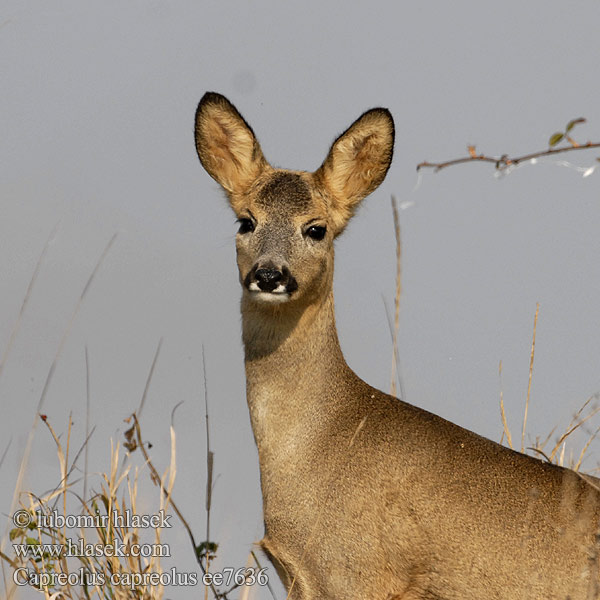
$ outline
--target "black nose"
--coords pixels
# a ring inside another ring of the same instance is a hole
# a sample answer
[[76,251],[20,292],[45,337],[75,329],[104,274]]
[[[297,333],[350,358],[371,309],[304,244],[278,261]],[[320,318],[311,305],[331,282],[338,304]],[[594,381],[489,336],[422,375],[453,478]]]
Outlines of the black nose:
[[276,269],[268,268],[261,268],[255,271],[255,277],[258,287],[263,291],[272,292],[283,278],[282,272]]

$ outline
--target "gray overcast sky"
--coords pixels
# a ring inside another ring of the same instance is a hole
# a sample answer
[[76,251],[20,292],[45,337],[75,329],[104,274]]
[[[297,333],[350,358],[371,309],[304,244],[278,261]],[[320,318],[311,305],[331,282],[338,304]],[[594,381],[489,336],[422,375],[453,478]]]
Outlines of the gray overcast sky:
[[[491,166],[470,165],[424,174],[417,189],[416,163],[464,155],[467,143],[493,155],[543,149],[550,135],[573,117],[586,116],[590,122],[574,131],[582,141],[600,139],[599,80],[598,73],[600,6],[597,1],[413,2],[227,2],[157,1],[48,2],[4,0],[0,13],[0,69],[2,85],[0,120],[0,349],[7,343],[35,264],[52,229],[57,227],[0,380],[0,452],[13,440],[0,470],[0,508],[8,514],[18,467],[49,367],[88,276],[111,235],[119,233],[73,324],[43,408],[57,432],[65,432],[69,413],[74,418],[73,445],[78,448],[85,436],[85,345],[90,355],[93,437],[90,446],[90,470],[107,470],[110,439],[122,440],[123,420],[137,407],[159,338],[165,339],[141,422],[158,467],[168,465],[171,410],[183,400],[174,417],[178,448],[176,498],[201,541],[204,527],[205,439],[202,403],[202,345],[205,349],[216,477],[211,536],[221,544],[216,568],[244,565],[250,546],[262,533],[257,460],[245,403],[234,245],[235,221],[218,187],[201,168],[195,153],[192,134],[195,105],[207,89],[226,94],[255,129],[267,158],[277,166],[313,170],[322,162],[332,140],[368,107],[388,106],[396,120],[395,161],[383,185],[365,203],[337,246],[336,291],[338,327],[348,363],[369,383],[388,390],[392,347],[383,303],[394,304],[395,251],[389,195],[408,205],[401,213],[403,287],[400,334],[401,370],[405,399],[498,441],[500,436],[498,363],[503,360],[502,388],[513,436],[518,438],[526,393],[535,302],[541,303],[528,429],[532,437],[564,429],[577,408],[600,389],[600,222],[599,171],[589,177],[549,160],[495,180]],[[26,488],[41,493],[60,480],[52,441],[44,427],[37,427]],[[195,570],[183,530],[167,532],[179,571]],[[565,154],[564,159],[577,166],[590,167],[599,153]],[[165,597],[189,598],[189,589],[170,588]],[[597,466],[598,448],[593,445],[587,469]],[[141,475],[149,499],[157,496]]]

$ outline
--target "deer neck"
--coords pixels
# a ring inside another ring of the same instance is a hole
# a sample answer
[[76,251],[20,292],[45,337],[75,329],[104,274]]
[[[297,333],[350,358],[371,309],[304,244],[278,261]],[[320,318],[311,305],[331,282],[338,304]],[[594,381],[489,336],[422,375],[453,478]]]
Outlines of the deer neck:
[[299,309],[285,304],[271,307],[257,306],[245,297],[242,301],[242,324],[247,384],[247,396],[252,424],[262,469],[272,460],[283,460],[287,454],[281,448],[292,447],[299,436],[304,437],[317,424],[323,425],[335,412],[335,396],[330,390],[340,390],[351,372],[345,361],[339,344],[335,323],[333,294],[331,290],[318,302]]

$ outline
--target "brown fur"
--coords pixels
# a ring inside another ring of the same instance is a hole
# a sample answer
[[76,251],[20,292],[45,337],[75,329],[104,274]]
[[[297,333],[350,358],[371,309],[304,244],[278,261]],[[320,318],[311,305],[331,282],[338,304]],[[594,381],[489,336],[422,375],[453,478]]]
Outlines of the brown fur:
[[[204,96],[196,114],[196,144],[201,161],[211,176],[222,184],[238,217],[251,221],[253,229],[237,235],[238,265],[243,286],[242,319],[249,410],[259,455],[265,526],[263,546],[293,599],[470,600],[499,599],[554,600],[593,599],[598,578],[596,535],[600,513],[597,480],[589,477],[590,485],[575,473],[507,449],[443,419],[372,388],[351,371],[343,358],[335,327],[333,292],[333,240],[344,228],[359,202],[382,182],[391,161],[394,129],[390,113],[382,108],[368,111],[335,141],[325,162],[315,173],[278,171],[267,164],[251,129],[228,100],[214,93]],[[257,268],[292,274],[298,286],[281,301],[284,295],[258,293],[249,286]],[[309,226],[326,227],[323,239],[313,239]]]

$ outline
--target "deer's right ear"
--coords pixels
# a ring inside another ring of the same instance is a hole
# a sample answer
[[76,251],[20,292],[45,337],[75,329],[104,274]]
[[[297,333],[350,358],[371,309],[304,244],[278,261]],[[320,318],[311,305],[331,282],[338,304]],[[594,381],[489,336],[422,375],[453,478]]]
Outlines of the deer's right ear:
[[195,124],[195,138],[197,153],[204,168],[230,195],[245,193],[267,165],[257,140],[251,128],[232,104],[222,95],[208,91],[201,100],[196,111]]

